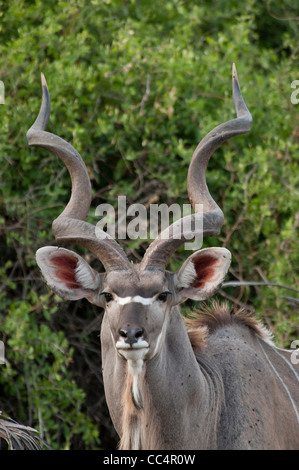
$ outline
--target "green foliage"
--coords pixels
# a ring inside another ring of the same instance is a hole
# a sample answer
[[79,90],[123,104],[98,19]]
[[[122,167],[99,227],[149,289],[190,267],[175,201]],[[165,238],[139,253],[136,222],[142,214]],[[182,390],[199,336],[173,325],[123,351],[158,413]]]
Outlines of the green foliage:
[[[34,254],[40,246],[53,243],[51,224],[69,198],[69,175],[55,156],[41,149],[29,149],[25,135],[40,109],[40,71],[45,74],[51,94],[52,108],[48,129],[71,142],[83,156],[91,176],[94,194],[89,220],[95,223],[94,210],[100,202],[116,203],[117,195],[126,195],[129,203],[187,203],[186,176],[193,150],[202,137],[216,125],[235,116],[231,96],[231,64],[236,63],[243,96],[253,116],[251,133],[233,139],[218,150],[209,163],[208,183],[212,193],[224,211],[226,220],[220,238],[207,240],[204,244],[225,246],[231,250],[233,259],[229,280],[269,281],[298,288],[298,163],[299,157],[298,106],[291,103],[291,81],[298,79],[298,22],[292,19],[297,15],[291,2],[266,1],[250,0],[244,3],[233,0],[203,1],[111,0],[77,1],[1,0],[0,5],[0,36],[1,40],[0,79],[5,83],[5,105],[0,105],[0,225],[0,330],[6,345],[7,365],[1,366],[0,387],[1,404],[13,418],[37,427],[54,448],[99,448],[98,428],[103,447],[107,441],[102,401],[91,393],[91,376],[99,381],[100,365],[95,363],[93,353],[99,357],[98,342],[86,328],[100,313],[85,304],[62,303],[44,287],[35,265]],[[277,287],[223,289],[222,294],[237,304],[245,303],[275,330],[277,345],[288,347],[298,336],[298,314],[283,297],[291,292]],[[147,244],[126,241],[126,248],[132,259],[141,257]],[[170,268],[175,270],[187,256],[181,249],[171,261]]]

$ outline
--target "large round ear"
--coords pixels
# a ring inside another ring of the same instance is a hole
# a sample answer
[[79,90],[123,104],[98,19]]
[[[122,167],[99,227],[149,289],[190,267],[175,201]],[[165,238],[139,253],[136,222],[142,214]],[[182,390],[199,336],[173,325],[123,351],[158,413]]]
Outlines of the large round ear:
[[36,254],[37,263],[41,270],[44,278],[51,289],[61,297],[70,300],[76,300],[86,297],[90,302],[99,304],[99,294],[102,282],[102,275],[93,270],[83,258],[72,251],[62,248],[48,246],[39,249]]
[[230,266],[231,258],[230,252],[224,248],[206,248],[193,253],[185,262],[177,274],[175,283],[178,296],[183,301],[189,298],[195,300],[205,300],[214,294],[220,286],[224,279]]

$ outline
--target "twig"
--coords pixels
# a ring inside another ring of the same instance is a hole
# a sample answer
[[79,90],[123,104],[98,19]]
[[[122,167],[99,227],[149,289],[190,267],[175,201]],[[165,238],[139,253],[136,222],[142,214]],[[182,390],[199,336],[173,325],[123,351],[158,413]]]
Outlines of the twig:
[[[236,304],[240,307],[244,308],[249,311],[253,314],[254,312],[254,308],[239,300],[227,294],[221,289],[220,288],[219,293],[220,295],[226,299]],[[223,285],[222,286],[223,288]]]
[[140,113],[142,113],[146,102],[148,101],[151,93],[150,86],[150,74],[147,74],[146,89],[141,101],[139,105],[140,107]]
[[292,297],[286,296],[282,296],[282,298],[288,300],[288,305],[292,306],[293,307],[299,308],[299,299],[297,299]]
[[248,286],[264,286],[277,287],[284,288],[290,290],[299,294],[299,290],[282,284],[270,282],[263,282],[243,281],[230,281],[222,284],[222,288],[229,287]]
[[294,20],[298,21],[299,20],[299,16],[297,17],[288,17],[284,18],[276,16],[270,9],[270,6],[271,0],[268,0],[267,3],[267,10],[270,16],[271,16],[275,19],[279,20],[280,21],[285,21]]

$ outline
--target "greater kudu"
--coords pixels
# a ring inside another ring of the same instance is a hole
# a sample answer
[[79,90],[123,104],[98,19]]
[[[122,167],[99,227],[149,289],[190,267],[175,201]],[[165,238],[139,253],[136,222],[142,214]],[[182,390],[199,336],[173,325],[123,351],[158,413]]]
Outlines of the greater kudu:
[[[106,273],[99,273],[92,269],[82,257],[69,250],[52,246],[40,248],[37,252],[37,262],[48,285],[61,297],[73,300],[84,298],[105,309],[101,336],[104,385],[108,405],[114,425],[120,437],[120,449],[278,449],[299,447],[298,374],[288,352],[275,347],[264,327],[243,312],[231,313],[227,306],[215,304],[186,322],[182,318],[178,305],[187,299],[203,300],[209,298],[220,286],[230,266],[230,252],[224,248],[206,248],[193,253],[175,274],[166,270],[166,263],[174,252],[191,235],[182,231],[182,219],[172,224],[167,238],[162,234],[151,243],[139,265],[131,264],[120,245],[104,232],[95,232],[95,227],[85,221],[91,203],[91,186],[86,168],[81,157],[71,145],[58,137],[45,131],[50,112],[50,98],[45,80],[42,75],[43,98],[39,115],[27,134],[29,145],[47,148],[56,154],[67,166],[72,180],[72,193],[69,203],[52,225],[57,242],[72,242],[89,249],[103,264]],[[223,223],[223,213],[210,195],[206,183],[206,169],[210,157],[219,145],[231,137],[250,131],[251,116],[242,98],[236,73],[233,65],[233,95],[237,118],[221,124],[209,133],[196,148],[189,168],[188,179],[189,198],[194,208],[199,204],[203,205],[203,212],[191,215],[191,230],[195,227],[196,217],[203,217],[203,236],[218,234]]]

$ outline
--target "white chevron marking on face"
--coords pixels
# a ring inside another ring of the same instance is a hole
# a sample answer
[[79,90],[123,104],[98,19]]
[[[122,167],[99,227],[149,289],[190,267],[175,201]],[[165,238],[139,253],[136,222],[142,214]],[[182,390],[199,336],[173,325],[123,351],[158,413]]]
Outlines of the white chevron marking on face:
[[129,303],[135,302],[136,303],[140,303],[143,305],[150,305],[155,301],[156,297],[157,296],[149,297],[151,298],[143,297],[138,295],[136,296],[120,297],[115,294],[114,293],[113,299],[121,305],[125,305]]

